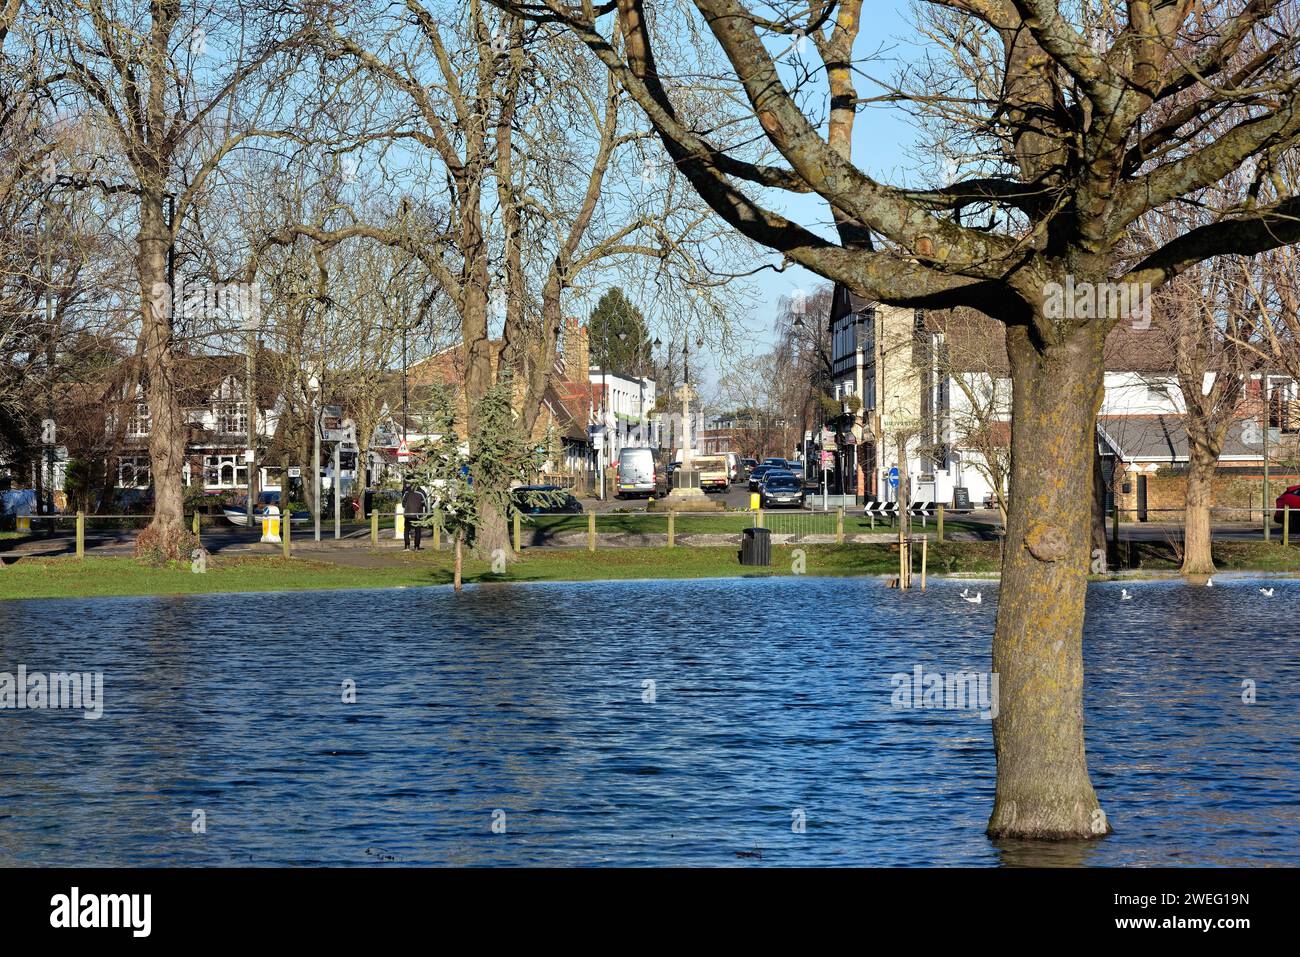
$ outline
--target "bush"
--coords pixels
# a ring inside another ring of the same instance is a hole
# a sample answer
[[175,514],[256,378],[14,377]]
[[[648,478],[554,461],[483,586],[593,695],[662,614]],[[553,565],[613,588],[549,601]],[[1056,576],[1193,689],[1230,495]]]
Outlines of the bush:
[[163,529],[150,525],[141,530],[136,539],[134,550],[135,558],[149,565],[160,566],[173,561],[190,562],[193,551],[200,547],[200,539],[184,526]]

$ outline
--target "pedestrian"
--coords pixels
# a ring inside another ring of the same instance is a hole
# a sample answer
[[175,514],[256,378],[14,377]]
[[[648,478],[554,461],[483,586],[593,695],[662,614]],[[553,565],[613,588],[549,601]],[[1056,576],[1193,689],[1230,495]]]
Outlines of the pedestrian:
[[403,490],[402,504],[405,516],[404,527],[404,549],[421,550],[422,527],[419,522],[427,508],[427,500],[422,489],[409,483],[404,485]]

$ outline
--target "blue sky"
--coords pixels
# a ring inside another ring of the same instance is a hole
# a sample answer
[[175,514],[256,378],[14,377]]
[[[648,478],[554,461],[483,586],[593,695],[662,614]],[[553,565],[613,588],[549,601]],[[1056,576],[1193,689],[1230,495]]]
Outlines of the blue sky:
[[[907,117],[895,108],[874,106],[861,110],[855,123],[853,158],[858,167],[887,182],[900,183],[912,178],[914,164],[907,151],[915,136]],[[873,74],[887,78],[893,75],[900,63],[916,54],[907,0],[866,0],[862,26],[856,50],[859,58],[877,52],[878,56],[867,67]],[[755,348],[770,341],[779,298],[791,296],[797,289],[811,290],[827,281],[799,267],[790,267],[780,274],[767,269],[753,277],[754,305],[746,324]],[[816,197],[785,194],[774,205],[780,212],[803,225],[833,237],[828,207]],[[879,94],[880,88],[860,73],[855,80],[859,97]],[[712,355],[710,382],[715,382],[719,372],[717,357]],[[771,257],[770,262],[778,263],[779,257]]]

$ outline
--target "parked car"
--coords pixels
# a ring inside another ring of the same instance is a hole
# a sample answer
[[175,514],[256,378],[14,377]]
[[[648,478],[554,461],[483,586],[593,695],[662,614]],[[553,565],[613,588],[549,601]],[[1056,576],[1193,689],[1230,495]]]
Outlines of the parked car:
[[531,515],[554,514],[575,514],[584,512],[580,502],[566,490],[554,485],[518,486],[510,491],[515,506],[521,513]]
[[742,459],[742,465],[744,469],[744,478],[747,480],[753,469],[757,468],[759,463],[756,459],[747,457]]
[[789,469],[789,464],[786,459],[777,457],[773,457],[769,458],[765,458],[762,464],[765,465],[772,466],[779,469]]
[[762,507],[767,508],[785,506],[802,508],[805,503],[805,493],[801,477],[790,471],[773,469],[768,471],[764,477],[760,492]]
[[730,483],[727,461],[724,454],[695,456],[692,460],[692,468],[700,473],[700,487],[705,491],[727,491]]
[[756,466],[750,473],[748,480],[748,487],[750,491],[760,491],[762,479],[766,472],[772,470],[774,466],[766,464]]
[[727,463],[729,484],[738,484],[745,480],[746,472],[741,458],[737,453],[729,452],[725,454]]
[[619,455],[615,494],[616,498],[638,495],[650,496],[655,493],[658,478],[654,452],[652,448],[630,447],[621,449]]
[[1283,509],[1289,507],[1293,513],[1290,521],[1292,528],[1300,528],[1297,524],[1297,520],[1300,519],[1300,485],[1290,487],[1276,499],[1276,510],[1274,520],[1277,524],[1282,524],[1284,516]]

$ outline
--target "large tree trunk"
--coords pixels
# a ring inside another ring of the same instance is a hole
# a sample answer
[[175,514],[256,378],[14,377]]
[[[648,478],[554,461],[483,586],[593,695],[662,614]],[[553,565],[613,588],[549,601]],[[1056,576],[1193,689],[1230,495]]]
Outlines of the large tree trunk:
[[1204,431],[1189,423],[1190,456],[1186,487],[1184,550],[1181,572],[1185,575],[1212,575],[1215,571],[1212,555],[1211,524],[1211,509],[1214,503],[1213,480],[1217,465],[1219,448],[1214,445]]
[[141,337],[143,341],[143,378],[151,419],[149,443],[150,465],[155,497],[154,527],[161,531],[178,529],[184,524],[182,476],[187,431],[177,396],[175,360],[172,339],[173,292],[167,283],[166,257],[169,244],[168,230],[164,218],[161,192],[149,192],[141,197],[137,262],[142,298]]
[[1009,510],[992,659],[999,681],[999,710],[993,724],[997,771],[996,797],[987,833],[996,838],[1078,839],[1097,836],[1109,830],[1088,776],[1084,744],[1082,702],[1083,678],[1082,633],[1091,533],[1091,485],[1094,424],[1101,397],[1103,322],[1075,330],[1065,342],[1048,345],[1036,343],[1026,325],[1009,326],[1006,339],[1013,380],[1013,446]]

